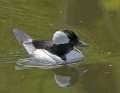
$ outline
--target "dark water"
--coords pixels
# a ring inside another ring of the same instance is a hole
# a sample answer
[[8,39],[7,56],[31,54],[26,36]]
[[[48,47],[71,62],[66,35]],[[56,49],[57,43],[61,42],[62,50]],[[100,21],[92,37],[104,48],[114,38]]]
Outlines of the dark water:
[[[51,0],[53,1],[45,0],[0,0],[0,43],[1,41],[0,48],[0,93],[22,93],[59,93],[120,93],[120,57],[119,59],[120,53],[120,40],[119,36],[120,32],[120,16],[119,18],[120,12],[120,1],[118,0],[114,1],[114,0],[63,0]],[[76,66],[72,67],[63,67],[58,69],[48,70],[37,69],[37,68],[22,70],[15,70],[15,62],[19,59],[26,58],[27,55],[23,48],[17,43],[11,32],[12,28],[16,28],[16,27],[25,31],[25,32],[30,34],[33,38],[38,39],[50,39],[55,31],[61,28],[66,27],[74,29],[80,38],[85,41],[89,44],[88,48],[82,50],[86,56],[86,59],[80,64]],[[68,83],[68,87],[62,88],[56,83],[56,80],[63,82],[62,84],[66,82]]]

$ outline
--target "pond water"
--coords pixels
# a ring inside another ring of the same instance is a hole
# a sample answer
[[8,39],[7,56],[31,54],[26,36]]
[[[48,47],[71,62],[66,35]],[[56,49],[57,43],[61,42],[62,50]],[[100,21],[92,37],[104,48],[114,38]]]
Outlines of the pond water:
[[[120,36],[119,38],[120,30],[120,0],[0,0],[0,59],[0,93],[59,93],[120,93]],[[15,39],[11,31],[14,28],[18,28],[31,35],[35,39],[51,39],[52,35],[55,31],[65,27],[73,29],[80,38],[89,44],[89,47],[82,50],[86,57],[84,61],[77,65],[70,67],[62,67],[57,69],[47,70],[40,69],[36,68],[20,70],[15,70],[16,60],[21,59],[28,57],[28,56],[22,47],[18,43]],[[62,86],[59,84],[63,84]]]

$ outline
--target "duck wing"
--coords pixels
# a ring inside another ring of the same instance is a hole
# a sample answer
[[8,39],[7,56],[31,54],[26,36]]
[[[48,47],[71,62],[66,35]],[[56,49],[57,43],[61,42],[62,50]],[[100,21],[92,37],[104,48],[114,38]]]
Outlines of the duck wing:
[[20,30],[15,28],[14,30],[13,28],[13,33],[19,43],[22,45],[29,55],[31,55],[35,49],[34,45],[32,43],[33,40],[32,39],[29,35],[24,32]]
[[17,40],[25,49],[30,56],[33,52],[34,51],[37,49],[44,49],[49,50],[53,45],[52,41],[48,40],[33,40],[29,35],[22,31],[16,28],[14,30],[13,28],[13,33]]
[[24,42],[28,43],[26,42],[32,42],[32,38],[24,32],[16,28],[13,29],[13,34],[14,34],[19,43],[26,43]]

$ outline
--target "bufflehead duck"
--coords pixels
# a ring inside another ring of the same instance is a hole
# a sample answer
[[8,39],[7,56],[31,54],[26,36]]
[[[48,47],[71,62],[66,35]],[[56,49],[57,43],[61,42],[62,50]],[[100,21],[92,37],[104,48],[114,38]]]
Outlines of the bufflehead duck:
[[82,41],[80,41],[74,32],[70,30],[66,29],[65,29],[62,31],[56,31],[53,35],[52,40],[33,40],[30,36],[23,32],[17,29],[13,29],[13,32],[16,38],[19,42],[21,44],[22,44],[25,49],[30,56],[36,60],[38,60],[33,62],[34,61],[27,62],[23,65],[26,65],[32,67],[38,66],[38,67],[42,65],[43,66],[54,66],[54,64],[57,68],[57,65],[67,64],[71,64],[78,61],[82,60],[84,57],[84,56],[81,51],[78,51],[73,48],[78,46],[82,47],[88,45]]

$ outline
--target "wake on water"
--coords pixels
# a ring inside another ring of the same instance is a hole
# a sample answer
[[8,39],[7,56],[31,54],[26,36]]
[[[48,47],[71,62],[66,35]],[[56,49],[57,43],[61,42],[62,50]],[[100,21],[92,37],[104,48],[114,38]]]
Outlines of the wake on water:
[[67,63],[57,63],[43,62],[44,61],[40,62],[41,61],[36,59],[33,57],[29,57],[31,58],[19,59],[16,63],[16,68],[15,66],[16,70],[28,69],[33,68],[47,69],[51,69],[58,68],[62,66],[72,66],[78,63],[79,62],[75,63],[77,62]]

